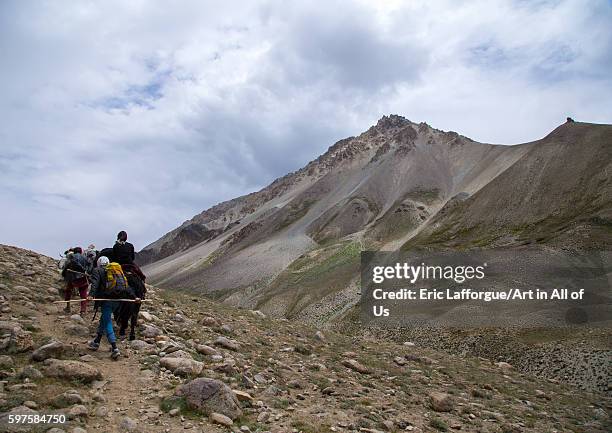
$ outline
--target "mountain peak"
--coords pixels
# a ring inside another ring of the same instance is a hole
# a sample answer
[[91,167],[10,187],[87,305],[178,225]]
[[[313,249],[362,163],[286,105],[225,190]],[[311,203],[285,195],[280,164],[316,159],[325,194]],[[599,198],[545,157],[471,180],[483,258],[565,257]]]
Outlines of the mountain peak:
[[380,129],[384,129],[395,128],[408,125],[412,123],[404,117],[396,114],[392,114],[388,115],[384,115],[377,121],[376,128]]

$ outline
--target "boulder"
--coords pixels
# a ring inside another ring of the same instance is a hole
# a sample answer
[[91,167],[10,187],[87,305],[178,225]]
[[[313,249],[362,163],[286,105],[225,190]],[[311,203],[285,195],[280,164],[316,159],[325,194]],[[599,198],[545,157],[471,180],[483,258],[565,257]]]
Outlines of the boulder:
[[91,365],[79,361],[50,359],[46,359],[44,365],[43,374],[46,376],[69,380],[79,380],[88,383],[93,381],[102,379],[102,375],[100,371]]
[[41,362],[49,358],[61,359],[62,358],[72,351],[72,347],[59,341],[53,341],[40,347],[33,352],[31,357],[35,361]]
[[160,359],[160,366],[166,368],[171,371],[175,374],[185,376],[196,375],[200,374],[204,366],[202,362],[196,361],[192,359],[183,358],[177,357],[165,357]]
[[209,378],[197,378],[177,388],[176,395],[183,396],[188,407],[194,410],[197,410],[209,416],[213,413],[219,413],[228,417],[233,420],[242,415],[238,400],[233,391],[225,384],[221,381]]

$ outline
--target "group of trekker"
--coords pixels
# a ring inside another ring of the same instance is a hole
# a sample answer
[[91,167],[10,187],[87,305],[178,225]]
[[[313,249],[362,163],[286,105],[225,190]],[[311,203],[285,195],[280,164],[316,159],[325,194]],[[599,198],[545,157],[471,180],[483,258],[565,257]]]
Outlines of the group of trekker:
[[140,269],[134,262],[135,254],[133,245],[127,241],[127,234],[124,230],[117,234],[117,239],[112,248],[105,248],[99,251],[91,244],[85,251],[80,247],[73,247],[65,252],[65,258],[60,264],[62,275],[66,283],[64,291],[65,312],[71,314],[70,302],[74,292],[78,292],[80,299],[80,314],[83,318],[87,311],[88,302],[94,302],[94,319],[99,309],[101,314],[96,337],[88,343],[88,348],[92,350],[98,350],[102,338],[105,334],[111,347],[111,359],[117,359],[120,355],[112,322],[113,316],[119,327],[119,338],[125,338],[128,321],[131,327],[129,340],[135,339],[135,329],[140,303],[144,298],[146,292],[145,281],[145,276]]

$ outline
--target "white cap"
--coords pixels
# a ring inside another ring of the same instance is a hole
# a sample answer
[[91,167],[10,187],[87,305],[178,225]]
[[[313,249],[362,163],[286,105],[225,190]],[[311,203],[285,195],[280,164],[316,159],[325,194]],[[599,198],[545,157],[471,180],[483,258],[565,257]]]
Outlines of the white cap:
[[109,260],[108,257],[104,256],[102,256],[98,258],[97,263],[98,266],[105,266],[109,264]]

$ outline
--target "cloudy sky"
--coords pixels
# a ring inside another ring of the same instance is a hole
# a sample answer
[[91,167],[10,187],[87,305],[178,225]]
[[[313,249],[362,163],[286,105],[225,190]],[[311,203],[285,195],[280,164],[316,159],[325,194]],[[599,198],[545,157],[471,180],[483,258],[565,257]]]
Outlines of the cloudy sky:
[[138,250],[202,210],[218,202],[259,189],[277,177],[302,166],[340,138],[361,133],[384,114],[394,113],[447,130],[454,130],[483,142],[514,143],[539,139],[570,115],[578,120],[612,124],[612,3],[608,1],[328,1],[323,2],[163,1],[1,1],[0,5],[0,241],[54,255],[71,245],[110,246],[119,230],[125,229]]

